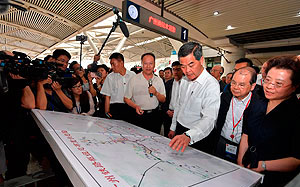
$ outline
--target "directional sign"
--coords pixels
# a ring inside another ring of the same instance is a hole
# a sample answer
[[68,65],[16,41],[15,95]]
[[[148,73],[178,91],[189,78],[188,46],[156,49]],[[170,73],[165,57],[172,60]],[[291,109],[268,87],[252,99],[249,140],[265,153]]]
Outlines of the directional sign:
[[128,1],[123,1],[122,11],[123,17],[124,20],[131,23],[147,29],[152,31],[169,37],[180,41],[187,42],[188,40],[188,29],[185,28],[155,13],[150,11],[145,8],[138,5],[133,2],[126,0]]

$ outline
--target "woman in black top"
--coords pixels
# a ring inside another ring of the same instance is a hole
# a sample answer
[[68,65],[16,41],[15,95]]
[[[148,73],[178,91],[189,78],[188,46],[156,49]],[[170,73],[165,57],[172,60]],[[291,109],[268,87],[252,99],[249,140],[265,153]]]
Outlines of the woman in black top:
[[293,56],[276,57],[268,61],[268,66],[266,70],[267,76],[264,82],[264,86],[265,99],[257,99],[252,107],[248,107],[244,114],[244,118],[243,133],[240,145],[238,160],[238,164],[250,168],[255,171],[265,174],[262,186],[283,186],[293,178],[299,172],[300,160],[300,117],[299,112],[300,104],[295,92],[300,84],[300,60]]

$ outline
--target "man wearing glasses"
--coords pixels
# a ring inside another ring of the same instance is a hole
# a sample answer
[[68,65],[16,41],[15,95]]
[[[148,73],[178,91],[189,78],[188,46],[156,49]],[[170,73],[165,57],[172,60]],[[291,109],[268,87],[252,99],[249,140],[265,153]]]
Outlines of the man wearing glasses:
[[221,103],[219,111],[218,116],[216,127],[217,127],[216,140],[216,147],[215,154],[219,157],[225,159],[234,163],[236,163],[239,144],[240,143],[242,131],[244,110],[251,104],[251,98],[258,97],[252,93],[256,85],[256,81],[257,77],[256,73],[254,69],[250,67],[244,67],[237,70],[234,74],[231,83],[230,82],[231,87],[230,88],[231,92],[226,92],[221,95]]
[[[67,88],[62,87],[62,86],[59,82],[55,81],[52,80],[50,76],[49,75],[48,79],[38,81],[37,84],[36,106],[36,107],[43,110],[49,110],[63,112],[68,112],[73,108],[73,104],[71,98],[70,100],[71,96],[67,93]],[[56,60],[56,63],[61,64],[63,65],[57,67],[59,68],[59,69],[65,72],[67,68],[69,60],[71,59],[71,57],[70,53],[63,49],[57,49],[53,52],[53,56]]]
[[169,135],[172,139],[169,145],[173,150],[185,152],[184,151],[188,145],[191,145],[195,148],[210,153],[213,147],[211,143],[212,140],[210,134],[214,128],[214,125],[216,121],[220,104],[220,88],[218,83],[203,67],[204,58],[202,55],[202,48],[200,44],[195,42],[190,42],[185,44],[179,49],[178,56],[181,66],[181,68],[186,77],[182,79],[180,84],[178,101],[176,104]]

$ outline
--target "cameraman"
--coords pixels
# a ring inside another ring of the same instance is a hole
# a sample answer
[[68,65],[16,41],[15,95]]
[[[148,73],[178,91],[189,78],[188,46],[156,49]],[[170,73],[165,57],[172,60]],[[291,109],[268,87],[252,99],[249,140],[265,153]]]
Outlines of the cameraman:
[[56,81],[52,81],[51,76],[49,76],[48,79],[38,81],[37,84],[36,105],[36,107],[42,110],[49,110],[61,112],[66,112],[66,113],[73,109],[73,105],[72,100],[68,97],[65,90],[63,90],[61,85]]
[[[22,77],[18,75],[12,74],[11,72],[6,74],[8,85],[8,92],[3,92],[0,96],[1,108],[0,106],[1,129],[1,134],[0,141],[4,141],[6,144],[5,149],[7,161],[7,166],[6,179],[9,179],[24,175],[26,174],[27,166],[29,161],[28,136],[28,123],[26,123],[30,114],[28,109],[32,109],[35,108],[35,99],[33,93],[28,85],[28,81]],[[11,58],[15,55],[6,51],[0,51],[0,54],[4,63],[7,63],[6,60],[11,60],[9,61],[15,63]],[[2,167],[6,163],[0,163]]]
[[[61,112],[69,112],[73,107],[71,96],[67,93],[67,89],[68,85],[63,85],[64,87],[57,81],[53,81],[51,76],[48,76],[48,79],[38,81],[37,84],[36,105],[37,108],[44,110],[49,110]],[[63,49],[56,49],[53,53],[53,58],[55,59],[57,64],[62,64],[57,67],[58,72],[66,73],[69,60],[71,59],[71,57],[70,53]],[[50,63],[52,62],[47,62]]]
[[58,66],[59,69],[65,72],[67,72],[68,63],[71,58],[71,56],[69,52],[63,49],[56,49],[53,53],[52,57],[55,59],[56,63],[60,64],[62,65]]

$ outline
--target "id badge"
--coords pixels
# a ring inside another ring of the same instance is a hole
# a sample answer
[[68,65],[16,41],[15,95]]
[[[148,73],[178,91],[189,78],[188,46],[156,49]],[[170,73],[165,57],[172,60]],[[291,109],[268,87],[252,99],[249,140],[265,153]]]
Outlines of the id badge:
[[226,153],[229,153],[235,155],[237,154],[237,146],[232,145],[228,144],[226,144],[226,150],[225,148]]

